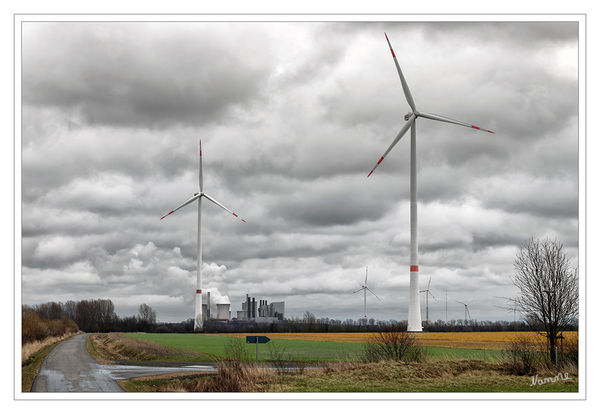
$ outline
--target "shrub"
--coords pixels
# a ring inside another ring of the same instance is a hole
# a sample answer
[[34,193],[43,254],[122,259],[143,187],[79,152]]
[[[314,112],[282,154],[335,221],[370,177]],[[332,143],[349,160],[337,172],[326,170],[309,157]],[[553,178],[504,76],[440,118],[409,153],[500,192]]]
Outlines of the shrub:
[[275,367],[278,374],[282,374],[286,373],[286,369],[289,363],[289,356],[287,355],[285,346],[276,344],[271,341],[268,346],[270,356],[270,360]]
[[530,337],[523,337],[510,342],[502,353],[502,358],[508,369],[509,373],[519,375],[526,375],[534,373],[539,369],[547,365],[548,361],[545,344]]
[[48,337],[61,337],[66,334],[70,333],[74,333],[78,331],[77,325],[70,319],[66,317],[62,317],[61,319],[42,319],[37,312],[29,308],[24,308],[22,314],[22,344],[24,344],[36,341],[41,341]]
[[369,362],[377,362],[383,360],[390,360],[408,362],[419,362],[424,360],[426,355],[423,348],[416,346],[416,339],[414,335],[406,331],[396,330],[382,332],[378,332],[371,336],[365,346],[363,353],[363,359]]

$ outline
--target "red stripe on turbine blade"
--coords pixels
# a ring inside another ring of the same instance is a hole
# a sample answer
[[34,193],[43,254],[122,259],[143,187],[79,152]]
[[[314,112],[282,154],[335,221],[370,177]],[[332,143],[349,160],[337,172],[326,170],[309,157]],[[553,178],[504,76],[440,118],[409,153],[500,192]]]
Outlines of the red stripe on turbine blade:
[[247,223],[245,219],[240,219],[245,223]]
[[170,212],[166,215],[162,217],[161,216],[161,221],[163,219],[174,212],[175,211],[172,211]]
[[231,213],[236,217],[237,217],[239,216],[235,213]]
[[473,125],[470,127],[475,129],[479,130],[482,129],[476,126]]
[[383,160],[384,158],[383,155],[377,163],[378,166]]
[[419,269],[418,265],[411,265],[410,268],[410,272],[418,272],[419,270]]
[[202,150],[200,150],[199,155],[202,156]]
[[367,178],[369,178],[372,173],[373,173],[374,169],[373,170],[372,169],[370,173],[369,173]]
[[201,294],[202,292],[202,290],[201,289],[197,289],[196,292],[196,294]]

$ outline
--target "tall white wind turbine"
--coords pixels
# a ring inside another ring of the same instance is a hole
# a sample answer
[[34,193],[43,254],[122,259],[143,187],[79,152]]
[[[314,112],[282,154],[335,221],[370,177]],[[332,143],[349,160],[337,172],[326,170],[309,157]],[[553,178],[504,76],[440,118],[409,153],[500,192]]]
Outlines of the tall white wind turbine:
[[443,116],[418,111],[406,81],[404,77],[390,42],[386,34],[385,34],[387,42],[390,48],[393,59],[397,69],[404,94],[412,112],[410,112],[404,117],[407,122],[401,129],[391,144],[383,155],[375,165],[368,176],[370,176],[396,144],[402,138],[409,128],[411,129],[410,170],[410,230],[411,239],[410,260],[410,293],[408,317],[408,331],[422,331],[422,323],[420,309],[419,286],[419,279],[417,224],[417,197],[416,156],[416,121],[418,117],[454,124],[491,133],[493,132],[465,122],[459,121]]
[[364,295],[364,316],[365,320],[367,318],[366,311],[366,292],[368,291],[372,294],[381,302],[383,301],[374,293],[374,292],[369,289],[367,284],[368,272],[368,267],[366,267],[365,281],[363,285],[361,285],[361,288],[352,293],[357,293],[361,291],[363,291]]
[[202,148],[201,141],[200,139],[199,148],[199,186],[200,192],[195,194],[181,205],[163,216],[160,220],[172,214],[178,210],[196,201],[198,202],[197,241],[197,275],[195,299],[195,307],[194,330],[199,332],[203,329],[202,306],[202,280],[201,276],[202,262],[201,224],[202,198],[205,198],[220,207],[239,218],[244,222],[246,221],[209,195],[203,192],[202,158]]

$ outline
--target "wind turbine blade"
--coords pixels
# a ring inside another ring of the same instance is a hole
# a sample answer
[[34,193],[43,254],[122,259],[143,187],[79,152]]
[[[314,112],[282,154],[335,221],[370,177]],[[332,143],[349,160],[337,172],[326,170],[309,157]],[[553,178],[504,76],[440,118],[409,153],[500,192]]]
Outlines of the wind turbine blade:
[[229,212],[236,217],[241,219],[244,223],[245,222],[247,221],[245,220],[219,202],[210,196],[205,193],[202,193],[202,195],[215,204],[220,207]]
[[365,286],[367,286],[368,269],[368,265],[366,268],[365,282]]
[[160,218],[160,220],[164,219],[164,218],[178,210],[186,206],[196,200],[202,195],[198,194],[195,194],[194,196],[189,199],[181,205],[168,213]]
[[454,124],[479,130],[494,134],[494,132],[474,125],[443,116],[429,113],[419,112],[419,116],[430,119]]
[[202,158],[202,147],[201,140],[200,138],[199,145],[199,186],[201,194],[203,190],[203,177]]
[[436,297],[430,292],[432,291],[428,290],[428,294],[430,294],[431,295],[433,299],[437,301]]
[[388,148],[387,150],[376,164],[368,175],[369,178],[370,176],[383,160],[396,144],[403,136],[408,130],[414,122],[416,118],[415,114],[411,114],[410,118],[402,128],[392,143]]
[[458,301],[455,301],[461,304],[466,306],[466,304],[462,302]]
[[367,287],[365,289],[367,290],[375,296],[379,301],[383,302],[376,294]]
[[358,290],[353,292],[353,293],[357,293],[365,289],[364,286],[363,288],[359,289]]
[[404,93],[407,101],[412,110],[416,112],[416,107],[412,96],[406,81],[404,77],[391,44],[385,32],[385,36],[389,46],[399,75]]
[[431,279],[431,276],[429,279],[427,290],[429,291]]

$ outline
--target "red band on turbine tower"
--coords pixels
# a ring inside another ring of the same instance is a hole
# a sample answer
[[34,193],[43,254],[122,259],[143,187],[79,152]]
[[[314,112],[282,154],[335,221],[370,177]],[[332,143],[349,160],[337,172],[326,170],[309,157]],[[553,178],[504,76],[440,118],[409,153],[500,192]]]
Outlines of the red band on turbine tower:
[[201,289],[197,289],[196,292],[196,294],[201,294],[202,292],[202,290]]
[[418,272],[419,270],[419,269],[418,265],[411,265],[410,268],[410,272]]

